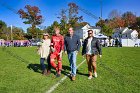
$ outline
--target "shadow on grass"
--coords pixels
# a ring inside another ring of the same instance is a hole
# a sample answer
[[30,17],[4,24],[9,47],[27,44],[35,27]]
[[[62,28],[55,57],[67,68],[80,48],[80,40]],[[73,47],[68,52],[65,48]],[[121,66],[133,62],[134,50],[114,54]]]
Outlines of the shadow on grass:
[[61,73],[70,78],[71,80],[70,71],[70,67],[65,65],[62,65],[62,69]]
[[[70,70],[70,66],[67,66],[63,65],[62,68],[63,68],[62,73],[63,74],[67,76],[71,79]],[[80,72],[77,68],[77,72],[76,73],[80,75],[87,76],[88,77],[90,75]]]
[[77,69],[77,74],[85,76],[87,76],[88,78],[89,74],[82,73],[78,70]]
[[[30,63],[32,64],[28,64],[27,68],[34,71],[34,72],[41,73],[42,73],[41,65],[39,64],[34,64]],[[54,70],[53,72],[51,67],[51,72],[51,73],[55,74],[56,72]],[[47,68],[47,65],[46,66]]]
[[[27,68],[34,71],[34,72],[41,73],[42,73],[41,65],[39,64],[34,64],[30,63],[32,64],[28,64]],[[70,67],[68,66],[63,65],[62,68],[62,69],[61,73],[69,77],[69,75]],[[52,72],[55,76],[56,73],[54,69],[54,72],[52,69],[54,68],[51,68],[51,74]],[[47,68],[47,65],[46,66]]]
[[70,71],[70,67],[65,65],[62,65],[62,69],[65,71],[68,70],[66,71]]
[[42,73],[40,72],[41,68],[40,64],[32,64],[32,63],[28,65],[27,68],[34,71],[35,72]]

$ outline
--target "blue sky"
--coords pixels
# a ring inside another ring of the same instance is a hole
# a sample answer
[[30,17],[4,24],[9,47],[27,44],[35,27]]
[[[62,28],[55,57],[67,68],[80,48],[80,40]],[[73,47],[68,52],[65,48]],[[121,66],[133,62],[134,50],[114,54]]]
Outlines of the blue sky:
[[[53,21],[59,21],[56,14],[59,14],[60,10],[68,8],[68,3],[73,2],[75,3],[82,8],[83,8],[89,11],[95,15],[98,16],[100,16],[100,0],[0,0],[0,20],[2,20],[7,23],[8,26],[12,25],[23,28],[25,30],[31,25],[26,25],[24,24],[22,19],[18,17],[20,16],[16,14],[10,10],[5,7],[4,8],[1,4],[5,3],[6,5],[11,7],[12,8],[16,10],[18,10],[21,8],[23,9],[25,5],[29,4],[30,5],[34,6],[38,6],[40,9],[44,19],[45,19],[44,23],[41,25],[46,26],[52,25]],[[108,18],[108,14],[113,10],[116,9],[122,13],[127,12],[125,11],[130,11],[137,15],[138,16],[140,16],[140,0],[102,0],[102,6],[103,10],[102,11],[103,19],[104,19]],[[87,15],[81,11],[79,11],[79,15],[82,15],[85,21],[89,23],[93,26],[94,26],[97,21],[97,20]]]

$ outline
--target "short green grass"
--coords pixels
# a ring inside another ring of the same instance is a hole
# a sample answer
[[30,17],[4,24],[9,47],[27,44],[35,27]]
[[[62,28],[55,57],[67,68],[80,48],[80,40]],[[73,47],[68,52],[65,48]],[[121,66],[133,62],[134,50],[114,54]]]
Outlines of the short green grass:
[[[97,67],[98,78],[94,78],[90,80],[88,80],[87,66],[86,62],[81,65],[78,69],[77,75],[76,77],[76,81],[71,81],[69,77],[57,87],[53,93],[140,93],[140,56],[139,58],[140,52],[140,48],[130,48],[124,47],[126,48],[103,48],[103,55],[101,59],[98,58],[97,63]],[[41,73],[39,62],[39,55],[37,55],[36,51],[36,47],[16,47],[18,48],[10,47],[4,48],[0,47],[0,93],[42,93],[48,90],[63,77],[65,76],[65,74],[69,72],[69,63],[67,59],[67,55],[63,54],[63,69],[64,69],[60,78],[56,78],[54,74],[55,74],[55,70],[52,69],[52,73],[50,76],[46,77],[47,76],[42,76]],[[80,53],[77,58],[77,65],[85,59],[83,58]]]

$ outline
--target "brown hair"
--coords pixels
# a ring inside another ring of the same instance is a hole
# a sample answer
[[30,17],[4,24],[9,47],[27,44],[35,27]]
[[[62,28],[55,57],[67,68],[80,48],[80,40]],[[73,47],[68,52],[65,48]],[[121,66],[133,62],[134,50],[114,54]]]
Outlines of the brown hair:
[[93,30],[89,29],[91,30],[86,31],[88,32],[92,31],[93,34]]

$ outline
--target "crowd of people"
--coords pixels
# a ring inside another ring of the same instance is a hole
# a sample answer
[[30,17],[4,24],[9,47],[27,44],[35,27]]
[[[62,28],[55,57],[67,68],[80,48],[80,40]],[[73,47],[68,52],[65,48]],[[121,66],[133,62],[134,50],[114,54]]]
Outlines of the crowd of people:
[[101,45],[104,47],[122,47],[122,44],[121,39],[117,38],[108,38],[100,40]]
[[[76,67],[77,59],[77,54],[79,53],[81,45],[80,39],[76,34],[75,36],[74,31],[72,27],[69,28],[68,33],[64,38],[60,33],[60,29],[59,27],[55,27],[54,29],[55,33],[50,39],[50,35],[48,33],[44,33],[43,35],[43,39],[41,43],[39,44],[38,49],[38,53],[40,56],[40,63],[42,70],[42,74],[47,76],[51,74],[51,68],[54,68],[56,71],[56,77],[60,77],[61,76],[62,66],[62,54],[63,52],[68,55],[68,59],[70,64],[71,72],[70,71],[71,80],[74,81],[76,80],[77,66]],[[83,45],[82,54],[85,58],[86,57],[88,68],[88,73],[89,75],[88,79],[92,79],[93,77],[92,72],[94,75],[94,77],[97,77],[97,67],[96,65],[97,55],[100,55],[101,58],[102,53],[100,43],[98,39],[93,36],[93,30],[89,30],[88,33],[88,37],[84,40]],[[46,68],[44,62],[47,61],[48,65]]]
[[0,46],[11,47],[9,46],[18,47],[23,47],[21,46],[27,47],[32,46],[32,43],[28,40],[0,40]]

